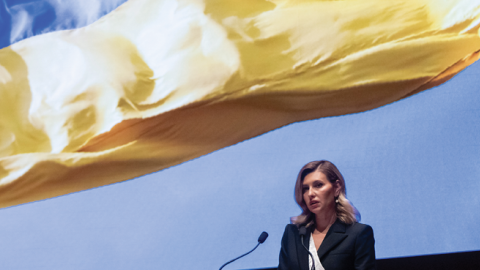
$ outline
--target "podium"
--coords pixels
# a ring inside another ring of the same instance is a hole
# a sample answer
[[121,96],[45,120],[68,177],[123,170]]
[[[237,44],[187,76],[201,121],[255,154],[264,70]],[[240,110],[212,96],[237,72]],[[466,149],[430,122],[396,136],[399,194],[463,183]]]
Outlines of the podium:
[[[386,259],[377,259],[377,270],[450,270],[454,269],[469,270],[480,270],[480,251],[470,251],[466,252],[439,254],[418,256],[390,258]],[[243,270],[278,270],[274,267],[272,268],[264,268],[240,269]]]

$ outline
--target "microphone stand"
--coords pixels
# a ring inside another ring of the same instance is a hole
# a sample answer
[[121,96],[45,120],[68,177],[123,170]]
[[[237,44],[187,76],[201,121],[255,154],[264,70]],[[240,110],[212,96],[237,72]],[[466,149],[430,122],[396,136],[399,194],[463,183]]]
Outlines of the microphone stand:
[[236,261],[236,260],[241,258],[249,254],[255,250],[260,244],[259,242],[252,250],[236,258],[228,262],[221,266],[222,267],[218,270],[222,270],[223,267],[231,263],[232,262]]
[[304,238],[306,234],[306,227],[300,227],[299,232],[301,240],[301,243],[302,245],[309,254],[312,260],[312,270],[315,270],[315,261],[313,256],[309,249],[304,245]]
[[264,232],[262,232],[258,239],[258,244],[250,251],[234,259],[229,261],[223,265],[221,266],[219,270],[221,270],[227,265],[249,254],[254,251],[257,247],[267,239],[268,235],[268,233]]

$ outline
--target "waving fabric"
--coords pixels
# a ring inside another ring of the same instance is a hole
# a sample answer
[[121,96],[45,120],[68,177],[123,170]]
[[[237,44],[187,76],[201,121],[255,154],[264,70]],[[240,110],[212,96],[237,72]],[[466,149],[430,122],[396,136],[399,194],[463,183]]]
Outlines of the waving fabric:
[[83,28],[40,35],[19,42],[0,50],[0,208],[61,195],[126,180],[169,167],[297,121],[366,111],[393,102],[442,83],[478,59],[480,48],[480,0],[345,0],[341,1],[259,0],[131,0],[96,22]]

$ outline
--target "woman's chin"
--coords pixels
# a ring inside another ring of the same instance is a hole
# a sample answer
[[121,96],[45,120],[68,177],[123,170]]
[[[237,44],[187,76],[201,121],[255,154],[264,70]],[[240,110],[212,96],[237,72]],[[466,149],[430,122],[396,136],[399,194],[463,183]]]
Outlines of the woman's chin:
[[320,214],[322,211],[322,210],[321,206],[316,206],[314,207],[309,207],[310,212],[311,212],[316,215]]

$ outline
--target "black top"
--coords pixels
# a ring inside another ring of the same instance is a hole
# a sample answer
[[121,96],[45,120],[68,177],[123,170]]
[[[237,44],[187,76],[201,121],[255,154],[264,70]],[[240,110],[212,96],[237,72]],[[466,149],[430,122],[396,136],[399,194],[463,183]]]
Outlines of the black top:
[[[376,268],[375,259],[374,241],[373,230],[369,225],[358,223],[350,224],[346,224],[337,219],[335,223],[331,226],[317,252],[321,262],[325,270],[370,270]],[[286,226],[284,234],[282,238],[281,247],[278,270],[309,270],[309,256],[307,250],[302,246],[299,231],[296,225],[290,224]],[[310,234],[313,229],[309,229],[305,237],[304,243],[307,248],[309,247]]]

